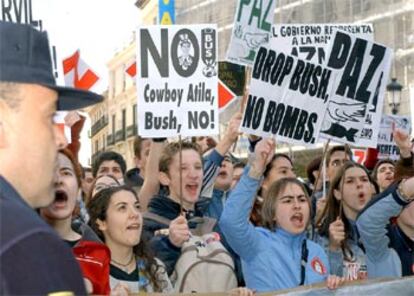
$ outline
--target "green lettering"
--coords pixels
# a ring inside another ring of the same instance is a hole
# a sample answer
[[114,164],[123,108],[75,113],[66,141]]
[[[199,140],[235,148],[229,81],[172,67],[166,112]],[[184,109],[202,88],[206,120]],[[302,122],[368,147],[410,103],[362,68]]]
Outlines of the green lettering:
[[240,3],[239,9],[238,12],[237,20],[239,23],[242,14],[243,6],[245,5],[249,5],[251,0],[241,0]]

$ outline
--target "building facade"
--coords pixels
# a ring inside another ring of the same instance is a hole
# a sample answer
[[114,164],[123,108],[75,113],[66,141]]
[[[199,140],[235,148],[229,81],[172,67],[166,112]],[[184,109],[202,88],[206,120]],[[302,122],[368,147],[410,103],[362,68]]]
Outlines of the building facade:
[[135,42],[133,41],[114,56],[107,64],[109,73],[109,88],[105,95],[104,102],[87,109],[92,121],[91,137],[92,143],[92,164],[99,153],[103,151],[115,151],[123,155],[127,163],[128,167],[132,167],[134,158],[133,151],[133,140],[135,135],[137,135],[137,109],[135,84],[134,80],[126,71],[127,67],[135,61]]

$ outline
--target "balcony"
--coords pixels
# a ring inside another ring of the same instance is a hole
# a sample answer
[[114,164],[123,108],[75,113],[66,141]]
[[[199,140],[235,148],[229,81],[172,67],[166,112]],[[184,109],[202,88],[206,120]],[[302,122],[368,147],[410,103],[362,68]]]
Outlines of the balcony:
[[91,163],[92,164],[94,164],[95,163],[97,158],[100,153],[104,152],[104,149],[100,150],[99,149],[96,153],[92,154]]
[[95,136],[96,134],[106,126],[108,125],[108,117],[106,116],[102,116],[101,118],[92,125],[91,132],[91,137]]
[[111,135],[107,135],[107,146],[110,146],[115,144],[115,142],[114,135],[110,134]]
[[128,138],[136,136],[138,134],[137,131],[137,125],[135,124],[128,126],[126,130],[126,137]]
[[125,140],[125,130],[121,129],[123,130],[120,130],[116,131],[115,138],[115,143],[117,143]]

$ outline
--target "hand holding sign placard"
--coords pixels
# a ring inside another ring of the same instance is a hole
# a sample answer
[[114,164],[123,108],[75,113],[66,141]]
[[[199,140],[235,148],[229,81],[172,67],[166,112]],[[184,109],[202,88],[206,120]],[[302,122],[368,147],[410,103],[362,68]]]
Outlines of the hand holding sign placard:
[[216,25],[194,25],[192,26],[151,26],[139,28],[137,32],[137,59],[140,63],[137,78],[138,110],[138,120],[139,134],[144,137],[173,137],[178,135],[189,136],[218,134],[217,70],[217,46]]
[[324,122],[324,126],[321,135],[336,141],[366,147],[376,147],[378,130],[383,107],[383,101],[386,84],[390,69],[392,54],[392,50],[382,45],[360,38],[351,35],[341,31],[337,31],[330,45],[330,51],[327,65],[329,68],[340,70],[340,77],[335,86]]
[[[394,139],[394,130],[399,130],[398,135],[405,134],[407,137],[408,144],[405,146],[410,145],[410,143],[408,135],[411,129],[411,125],[410,118],[407,116],[387,115],[383,115],[381,120],[380,127],[378,135],[378,144],[377,148],[379,153],[377,158],[382,159],[389,158],[393,160],[399,160],[399,150],[397,146],[402,143],[400,135],[397,139]],[[410,150],[409,146],[408,151]]]

